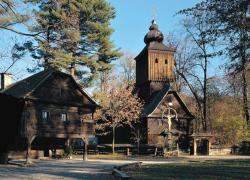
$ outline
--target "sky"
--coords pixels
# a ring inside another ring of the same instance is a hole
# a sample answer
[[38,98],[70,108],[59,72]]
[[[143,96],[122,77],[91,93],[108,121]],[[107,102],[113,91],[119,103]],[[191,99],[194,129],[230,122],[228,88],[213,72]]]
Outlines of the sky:
[[160,30],[165,34],[178,31],[180,30],[179,23],[181,17],[175,14],[180,10],[194,6],[197,3],[201,0],[108,0],[112,6],[116,8],[116,18],[112,21],[111,25],[115,30],[112,36],[112,40],[113,40],[116,46],[122,49],[122,51],[127,51],[137,55],[145,46],[143,40],[144,37],[148,30],[154,15]]
[[[145,35],[149,30],[149,27],[154,16],[161,32],[165,35],[171,33],[177,33],[182,31],[181,27],[179,24],[181,18],[183,18],[175,13],[183,9],[192,7],[202,0],[106,0],[116,9],[116,18],[111,21],[111,25],[114,30],[114,32],[111,37],[111,39],[114,43],[116,48],[120,48],[122,52],[128,52],[136,56],[143,49],[145,45],[143,40]],[[26,59],[18,63],[11,69],[11,73],[13,73],[15,82],[31,75],[25,70],[32,62]],[[11,42],[15,37],[14,33],[5,32],[0,31],[1,42],[0,47],[0,51],[10,50],[11,46]],[[219,72],[218,70],[218,63],[212,65],[217,67],[212,69],[211,73]],[[1,69],[1,61],[0,63],[0,71]]]
[[[165,36],[172,32],[176,35],[181,34],[185,31],[181,28],[180,21],[184,18],[180,15],[176,15],[177,12],[184,9],[193,7],[202,0],[108,0],[112,6],[116,9],[116,18],[112,20],[111,25],[114,29],[114,33],[113,33],[111,38],[116,46],[124,52],[128,52],[134,56],[138,55],[145,45],[144,40],[144,36],[148,33],[151,22],[154,16],[159,28],[159,29]],[[212,75],[216,75],[220,76],[224,73],[223,69],[219,67],[224,63],[224,60],[216,58],[209,62],[208,74],[212,76]]]

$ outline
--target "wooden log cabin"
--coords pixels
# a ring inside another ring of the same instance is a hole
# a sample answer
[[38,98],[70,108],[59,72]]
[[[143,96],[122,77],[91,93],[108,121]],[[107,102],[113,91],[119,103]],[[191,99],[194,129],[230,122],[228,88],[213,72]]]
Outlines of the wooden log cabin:
[[27,158],[29,157],[31,148],[44,151],[46,155],[49,149],[61,148],[68,140],[75,138],[80,138],[86,141],[87,138],[95,136],[94,131],[94,125],[93,116],[98,105],[75,80],[73,76],[53,69],[48,69],[31,76],[25,79],[8,86],[10,81],[9,74],[1,74],[2,89],[0,93],[1,127],[0,125],[1,138],[0,152],[3,159],[10,150],[27,150]]
[[185,104],[178,92],[174,88],[173,84],[175,79],[174,70],[174,57],[175,49],[170,47],[165,46],[163,42],[164,38],[163,34],[159,30],[155,20],[153,20],[148,32],[144,38],[145,46],[144,48],[135,59],[136,61],[136,87],[139,97],[144,100],[145,104],[141,121],[146,131],[146,135],[145,144],[156,146],[164,144],[163,132],[168,128],[168,123],[162,117],[164,112],[171,104],[171,108],[175,111],[178,118],[172,118],[172,129],[181,132],[182,135],[177,140],[181,149],[186,150],[190,148],[190,142],[192,131],[192,121],[194,117]]

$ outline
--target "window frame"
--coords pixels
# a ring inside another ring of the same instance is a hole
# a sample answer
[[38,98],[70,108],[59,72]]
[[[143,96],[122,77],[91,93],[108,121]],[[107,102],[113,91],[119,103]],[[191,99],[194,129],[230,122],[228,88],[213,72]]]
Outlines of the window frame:
[[[42,121],[45,122],[49,121],[50,118],[50,112],[46,110],[42,110]],[[45,115],[45,114],[47,114]],[[45,116],[46,116],[46,117]]]
[[165,59],[165,64],[168,64],[168,59]]
[[[61,121],[64,122],[68,122],[69,120],[68,121],[68,116],[66,112],[62,112],[64,113],[61,113]],[[64,117],[64,115],[65,115],[65,116]]]

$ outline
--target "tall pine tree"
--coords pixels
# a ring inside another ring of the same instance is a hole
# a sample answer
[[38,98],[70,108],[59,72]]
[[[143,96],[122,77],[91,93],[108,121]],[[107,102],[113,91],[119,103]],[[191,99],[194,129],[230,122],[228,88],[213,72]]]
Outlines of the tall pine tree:
[[115,17],[115,10],[104,0],[60,0],[62,1],[54,0],[27,0],[28,3],[32,3],[37,7],[35,11],[36,24],[31,29],[32,32],[39,32],[40,36],[35,38],[36,42],[28,42],[24,45],[32,52],[32,56],[36,59],[42,60],[41,66],[63,69],[67,69],[71,65],[78,66],[78,75],[81,80],[87,84],[97,77],[98,70],[102,70],[103,65],[108,66],[109,63],[120,56],[119,50],[114,49],[114,44],[109,40],[113,30],[110,26],[110,20]]
[[17,34],[29,36],[34,36],[38,34],[31,34],[19,31],[12,26],[14,26],[18,24],[23,23],[29,20],[30,17],[28,15],[24,14],[21,13],[17,11],[17,2],[14,0],[0,0],[0,30],[7,30],[13,32]]

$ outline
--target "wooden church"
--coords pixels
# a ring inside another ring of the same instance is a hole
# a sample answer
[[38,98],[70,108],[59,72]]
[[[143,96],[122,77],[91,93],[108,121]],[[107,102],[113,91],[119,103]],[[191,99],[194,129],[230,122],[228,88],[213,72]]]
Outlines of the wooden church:
[[[171,128],[171,132],[175,138],[175,143],[178,143],[180,149],[186,151],[192,146],[192,121],[194,117],[186,106],[178,92],[174,90],[173,85],[175,77],[174,76],[174,57],[175,49],[165,46],[163,42],[164,36],[159,30],[155,21],[153,20],[148,32],[144,38],[145,46],[143,49],[135,59],[136,63],[136,82],[135,91],[138,95],[145,103],[138,128],[142,137],[140,140],[144,147],[151,149],[155,147],[163,147],[166,142],[166,136]],[[134,142],[130,139],[133,139],[129,127],[123,127],[125,126],[117,128],[115,140],[116,138],[117,147],[131,147]],[[98,140],[100,144],[111,144],[113,135],[109,134],[105,136],[99,136]],[[167,119],[167,118],[170,114],[171,118]],[[171,127],[169,127],[171,121]]]
[[[144,38],[145,46],[143,49],[135,59],[136,63],[136,88],[139,96],[145,103],[141,121],[146,131],[146,138],[145,142],[146,144],[155,146],[164,144],[166,131],[170,131],[170,124],[171,126],[171,131],[179,134],[176,140],[182,150],[186,150],[190,147],[192,130],[192,121],[194,117],[189,110],[178,93],[173,87],[174,77],[174,57],[175,49],[165,46],[163,42],[164,38],[163,34],[159,30],[155,20],[153,20],[148,32]],[[168,122],[166,117],[170,117]]]

